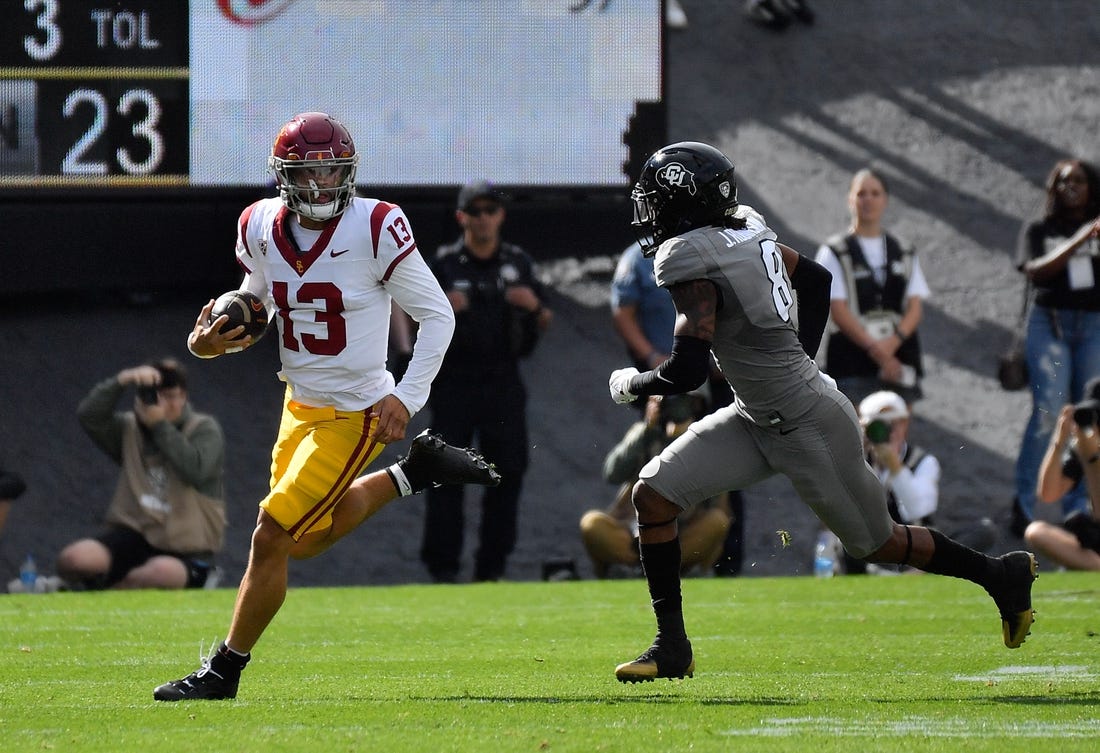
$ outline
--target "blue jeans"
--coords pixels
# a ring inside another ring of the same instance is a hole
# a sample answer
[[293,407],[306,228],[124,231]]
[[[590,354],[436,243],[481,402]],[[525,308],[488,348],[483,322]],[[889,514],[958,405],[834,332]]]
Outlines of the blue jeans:
[[[1039,468],[1063,405],[1081,400],[1085,383],[1092,377],[1100,375],[1100,312],[1055,309],[1033,306],[1027,323],[1026,350],[1033,404],[1031,415],[1023,436],[1016,464],[1016,488],[1020,509],[1033,520],[1037,497],[1036,488]],[[1081,483],[1061,499],[1063,516],[1089,509],[1087,494]]]

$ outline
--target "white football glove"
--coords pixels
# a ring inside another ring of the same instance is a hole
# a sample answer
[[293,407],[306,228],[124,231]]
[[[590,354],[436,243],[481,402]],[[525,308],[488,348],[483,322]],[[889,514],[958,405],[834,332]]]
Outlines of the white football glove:
[[611,396],[614,401],[619,404],[623,404],[632,402],[637,399],[637,396],[629,392],[629,386],[631,378],[639,374],[639,370],[633,367],[629,367],[613,371],[609,379],[609,387]]

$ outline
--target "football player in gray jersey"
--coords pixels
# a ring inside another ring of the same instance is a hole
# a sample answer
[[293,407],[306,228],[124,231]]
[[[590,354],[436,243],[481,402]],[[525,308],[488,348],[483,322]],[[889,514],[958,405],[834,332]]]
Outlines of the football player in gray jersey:
[[724,491],[746,488],[777,473],[786,475],[803,501],[840,538],[849,554],[869,562],[906,564],[928,572],[971,580],[989,592],[1001,615],[1004,645],[1014,649],[1024,642],[1033,621],[1030,592],[1037,566],[1033,555],[1022,550],[994,558],[965,547],[933,529],[895,523],[889,516],[884,488],[866,462],[855,408],[813,361],[828,317],[830,275],[824,268],[781,243],[759,213],[738,203],[733,164],[717,148],[699,142],[682,142],[661,148],[648,159],[632,192],[635,229],[645,254],[655,255],[656,282],[670,292],[678,312],[672,356],[657,368],[643,373],[631,367],[613,372],[608,383],[613,400],[623,404],[648,395],[685,393],[703,383],[712,351],[736,395],[733,404],[700,420],[642,469],[632,497],[639,524],[641,557],[657,622],[657,638],[637,659],[617,666],[616,677],[623,683],[692,676],[695,664],[684,624],[679,574],[681,554],[676,519],[684,509]]

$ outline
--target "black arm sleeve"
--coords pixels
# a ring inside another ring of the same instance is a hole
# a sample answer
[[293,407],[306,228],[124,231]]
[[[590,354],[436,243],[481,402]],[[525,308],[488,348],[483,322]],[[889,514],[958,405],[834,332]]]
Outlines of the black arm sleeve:
[[804,350],[811,359],[816,356],[830,312],[830,299],[832,275],[826,268],[805,256],[801,256],[790,279],[799,303],[799,326],[798,339]]
[[708,377],[711,346],[709,342],[700,338],[684,335],[675,335],[670,357],[656,368],[632,377],[628,391],[639,396],[680,394],[686,393],[701,386]]

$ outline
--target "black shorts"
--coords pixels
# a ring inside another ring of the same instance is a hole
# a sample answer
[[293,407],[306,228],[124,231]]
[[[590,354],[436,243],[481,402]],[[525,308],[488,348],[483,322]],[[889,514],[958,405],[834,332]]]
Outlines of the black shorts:
[[1063,527],[1075,535],[1082,547],[1100,553],[1100,523],[1090,515],[1084,512],[1077,512],[1067,518],[1063,523]]
[[119,582],[132,570],[156,556],[167,556],[176,558],[184,564],[188,574],[187,588],[203,588],[213,568],[213,564],[207,559],[185,555],[163,550],[151,546],[141,534],[131,529],[119,526],[111,526],[93,538],[105,546],[110,553],[111,559],[110,569],[106,575],[103,587],[107,588]]

